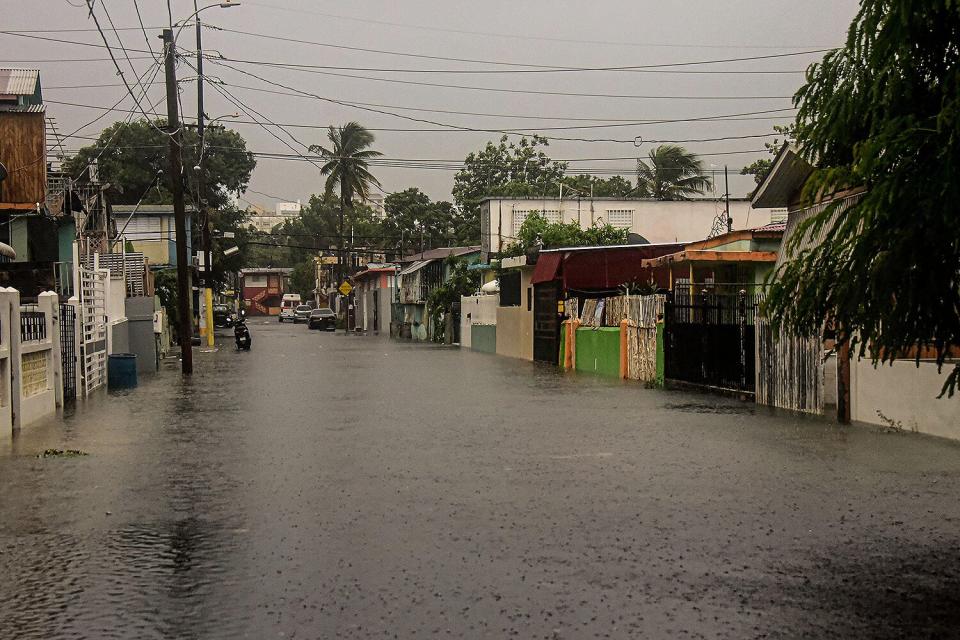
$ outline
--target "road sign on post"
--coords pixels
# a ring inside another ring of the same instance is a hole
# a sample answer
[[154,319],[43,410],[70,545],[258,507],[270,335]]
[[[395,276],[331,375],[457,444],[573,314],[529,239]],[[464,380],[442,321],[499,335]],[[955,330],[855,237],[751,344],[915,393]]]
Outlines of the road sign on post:
[[349,295],[353,289],[353,287],[348,281],[344,281],[339,287],[338,289],[341,294],[345,296]]

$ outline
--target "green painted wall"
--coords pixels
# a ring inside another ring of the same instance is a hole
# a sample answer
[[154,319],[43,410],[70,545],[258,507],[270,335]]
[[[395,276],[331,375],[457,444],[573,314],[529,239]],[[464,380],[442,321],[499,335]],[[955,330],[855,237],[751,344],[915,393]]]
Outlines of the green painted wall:
[[613,377],[619,377],[620,352],[620,329],[616,327],[605,327],[601,328],[579,328],[576,333],[576,370],[595,373]]
[[471,325],[471,350],[487,353],[496,353],[496,325]]
[[64,262],[73,262],[72,249],[75,238],[75,224],[72,220],[60,226],[58,230],[58,247],[59,261]]
[[10,223],[10,246],[16,251],[16,262],[25,262],[30,260],[28,245],[28,219],[24,217],[19,218],[14,218]]

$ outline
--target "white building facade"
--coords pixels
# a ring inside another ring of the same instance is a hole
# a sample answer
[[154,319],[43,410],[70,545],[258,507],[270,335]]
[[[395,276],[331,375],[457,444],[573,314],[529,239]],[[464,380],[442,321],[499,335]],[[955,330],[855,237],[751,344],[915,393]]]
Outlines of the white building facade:
[[300,215],[302,208],[302,203],[298,200],[297,202],[283,202],[275,204],[275,212],[272,216],[265,212],[253,214],[250,219],[252,225],[259,231],[268,233],[276,226],[288,220],[294,219]]
[[[498,253],[514,242],[526,217],[535,211],[551,222],[565,223],[576,222],[583,228],[608,223],[617,228],[625,229],[652,243],[690,242],[704,239],[710,236],[716,222],[723,223],[725,202],[713,199],[674,201],[661,201],[648,199],[606,198],[557,199],[553,198],[503,198],[495,197],[482,200],[480,212],[482,252],[486,255]],[[733,231],[767,225],[782,214],[770,209],[751,209],[750,201],[745,199],[731,199],[729,204]]]

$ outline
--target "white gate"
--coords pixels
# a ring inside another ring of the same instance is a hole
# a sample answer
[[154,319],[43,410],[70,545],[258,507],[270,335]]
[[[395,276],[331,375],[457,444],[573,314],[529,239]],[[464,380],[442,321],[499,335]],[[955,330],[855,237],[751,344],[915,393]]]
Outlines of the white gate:
[[110,271],[106,269],[88,269],[80,267],[81,351],[83,391],[85,396],[106,383],[107,351],[107,332],[106,289]]

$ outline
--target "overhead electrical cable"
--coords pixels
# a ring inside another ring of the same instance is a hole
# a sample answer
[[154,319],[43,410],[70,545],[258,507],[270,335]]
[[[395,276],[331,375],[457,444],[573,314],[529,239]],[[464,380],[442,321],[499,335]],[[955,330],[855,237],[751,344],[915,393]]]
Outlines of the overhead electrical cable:
[[[577,67],[559,67],[555,65],[548,65],[495,60],[431,55],[408,52],[367,48],[287,37],[216,26],[208,23],[205,27],[225,32],[272,40],[329,48],[403,57],[443,61],[508,66],[522,68],[561,69],[577,69]],[[645,65],[628,65],[606,68],[605,70],[649,69],[710,64],[720,64],[736,62],[766,60],[820,54],[834,50],[830,48],[818,48],[783,53],[729,58],[690,61]]]

